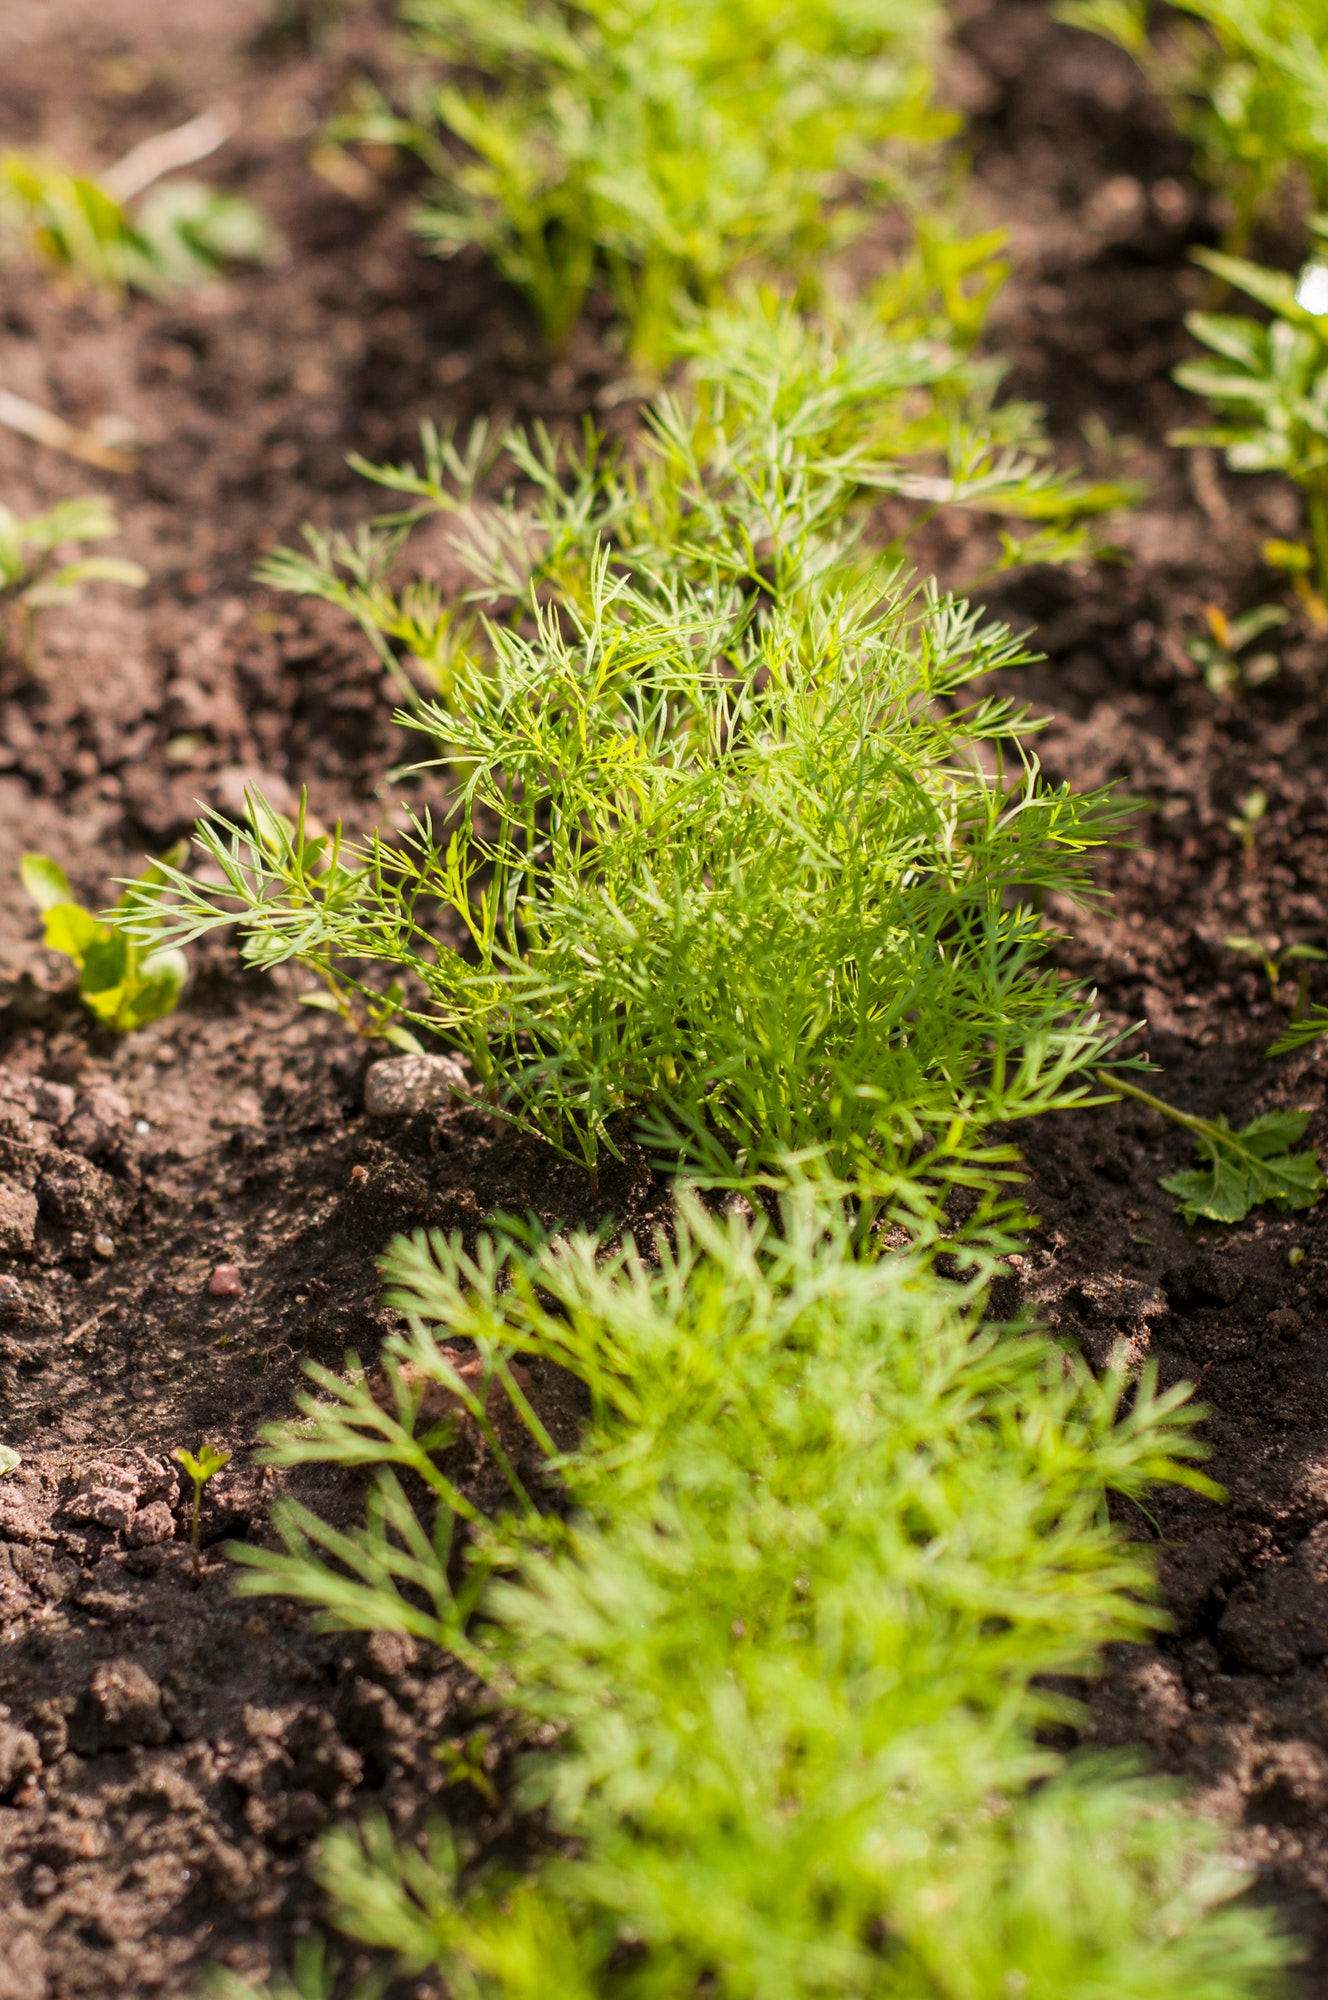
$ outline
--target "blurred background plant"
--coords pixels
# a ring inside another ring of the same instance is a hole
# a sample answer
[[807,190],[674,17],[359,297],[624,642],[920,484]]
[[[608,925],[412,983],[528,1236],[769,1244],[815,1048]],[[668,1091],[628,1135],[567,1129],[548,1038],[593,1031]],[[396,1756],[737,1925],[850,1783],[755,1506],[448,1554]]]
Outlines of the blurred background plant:
[[1259,224],[1294,228],[1298,209],[1328,207],[1328,13],[1323,0],[1181,0],[1161,11],[1145,0],[1068,0],[1056,10],[1063,21],[1114,41],[1134,58],[1194,146],[1197,171],[1225,194],[1231,209],[1224,231],[1224,248],[1244,252]]
[[[1262,550],[1270,565],[1290,575],[1315,625],[1328,622],[1328,333],[1328,267],[1314,258],[1295,275],[1221,253],[1200,251],[1199,261],[1272,315],[1271,322],[1251,313],[1197,312],[1187,315],[1186,326],[1213,355],[1183,362],[1174,371],[1177,382],[1212,403],[1219,421],[1213,425],[1181,429],[1171,434],[1172,444],[1219,446],[1232,471],[1284,473],[1304,495],[1308,543],[1271,541]],[[1314,219],[1318,240],[1328,240],[1328,218]]]
[[[1047,1338],[981,1325],[991,1253],[939,1277],[933,1242],[860,1256],[841,1205],[803,1186],[769,1218],[713,1217],[688,1195],[652,1248],[509,1230],[466,1256],[457,1237],[397,1239],[384,1262],[390,1301],[410,1330],[388,1336],[380,1378],[315,1368],[301,1423],[268,1429],[269,1460],[370,1474],[365,1524],[335,1526],[288,1499],[273,1510],[283,1549],[236,1544],[243,1594],[288,1596],[314,1606],[329,1629],[402,1631],[454,1654],[504,1711],[558,1747],[520,1753],[513,1795],[554,1831],[556,1845],[516,1872],[437,1819],[426,1840],[396,1840],[381,1817],[328,1837],[320,1870],[338,1928],[383,1952],[404,1980],[434,1971],[472,2000],[694,1994],[700,1984],[724,2000],[775,1990],[796,2000],[881,1994],[884,1937],[892,1992],[923,1996],[1038,1994],[1069,2000],[1200,1992],[1209,2000],[1270,2000],[1290,1951],[1216,1856],[1214,1834],[1116,1761],[1066,1759],[1048,1747],[1047,1729],[1077,1717],[1054,1677],[1091,1671],[1096,1649],[1114,1639],[1143,1639],[1158,1621],[1147,1553],[1106,1510],[1109,1491],[1140,1499],[1159,1481],[1216,1492],[1200,1470],[1188,1392],[1110,1368],[1101,1379]],[[464,1420],[483,1425],[512,1496],[496,1522],[449,1501],[442,1454]],[[575,1450],[556,1454],[522,1387],[527,1368],[554,1365],[585,1386],[591,1414]],[[519,1478],[498,1437],[527,1436]],[[563,1494],[548,1512],[531,1503],[553,1474]]]
[[37,619],[43,607],[75,601],[84,585],[96,581],[108,581],[136,589],[147,585],[149,573],[139,564],[118,557],[68,554],[69,550],[116,535],[119,525],[113,508],[105,496],[90,494],[59,503],[42,514],[21,519],[0,502],[0,664],[7,654],[18,660],[26,671],[35,672],[39,666]]
[[[85,1007],[113,1034],[127,1034],[175,1010],[190,972],[184,952],[166,943],[144,938],[140,931],[148,892],[166,878],[161,871],[185,860],[188,844],[182,842],[125,889],[114,914],[118,921],[101,919],[75,900],[67,877],[55,860],[34,852],[23,856],[20,871],[23,888],[44,917],[44,945],[72,960],[78,974],[78,990]],[[128,925],[139,918],[140,933],[131,936]]]
[[176,176],[178,169],[212,153],[230,133],[230,121],[214,111],[143,142],[99,178],[80,173],[40,151],[0,153],[0,228],[52,269],[74,281],[119,297],[132,290],[155,295],[186,289],[216,275],[231,263],[260,261],[272,255],[275,238],[260,211],[247,198]]
[[434,177],[417,226],[443,256],[476,245],[526,297],[550,341],[565,342],[593,285],[610,292],[634,367],[656,372],[671,356],[674,329],[686,301],[713,304],[740,270],[789,273],[805,302],[819,298],[825,257],[863,226],[873,207],[937,172],[935,147],[957,124],[933,99],[932,64],[944,19],[930,0],[579,0],[404,0],[400,10],[425,69],[412,104],[401,112],[366,86],[333,136],[410,147]]

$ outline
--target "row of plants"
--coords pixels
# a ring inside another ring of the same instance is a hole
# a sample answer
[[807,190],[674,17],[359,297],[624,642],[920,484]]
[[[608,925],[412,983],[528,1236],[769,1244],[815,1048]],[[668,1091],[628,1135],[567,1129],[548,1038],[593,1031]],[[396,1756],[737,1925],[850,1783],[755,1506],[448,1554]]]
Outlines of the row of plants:
[[[139,954],[87,989],[122,1010],[128,981],[179,976],[178,946],[238,922],[251,964],[303,963],[344,1011],[463,1052],[491,1108],[596,1175],[602,1156],[639,1142],[679,1187],[674,1225],[650,1245],[493,1226],[472,1257],[439,1236],[394,1244],[383,1268],[408,1330],[388,1340],[378,1377],[317,1371],[302,1421],[272,1434],[271,1457],[369,1474],[365,1527],[342,1532],[288,1502],[276,1515],[284,1549],[240,1549],[241,1588],[301,1597],[333,1626],[409,1631],[458,1658],[503,1712],[556,1746],[521,1758],[513,1796],[544,1825],[543,1860],[514,1873],[441,1826],[423,1850],[371,1821],[326,1843],[321,1867],[338,1928],[466,1995],[790,1994],[1248,1996],[1275,1989],[1289,1953],[1190,1814],[1119,1766],[1058,1756],[1038,1733],[1077,1712],[1044,1677],[1091,1671],[1101,1645],[1156,1628],[1150,1567],[1105,1504],[1171,1480],[1210,1494],[1184,1393],[1091,1373],[1039,1333],[987,1324],[988,1284],[1018,1225],[1011,1123],[1127,1093],[1169,1110],[1122,1072],[1120,1039],[1052,962],[1047,898],[1090,896],[1089,855],[1123,830],[1121,803],[1043,780],[1030,719],[990,684],[1029,656],[1015,636],[908,568],[910,543],[938,508],[978,511],[994,569],[1090,553],[1095,520],[1131,495],[1065,475],[976,342],[1003,272],[1000,242],[947,221],[929,62],[939,24],[931,10],[746,0],[599,0],[575,7],[411,0],[404,13],[428,65],[413,104],[365,95],[334,138],[411,145],[436,177],[421,227],[443,251],[479,244],[564,341],[593,287],[613,297],[628,365],[657,387],[633,440],[426,435],[422,466],[360,467],[397,499],[382,522],[269,558],[265,580],[339,602],[372,640],[447,808],[356,844],[252,800],[246,824],[205,823],[202,876],[168,856],[128,890],[112,930]],[[1174,1187],[1187,1213],[1234,1219],[1263,1198],[1306,1207],[1325,1185],[1295,1112],[1246,1129],[1188,1119],[1205,1164]],[[910,214],[911,252],[849,304],[825,280],[835,251],[885,197]],[[402,577],[411,526],[441,513],[472,580],[458,602]],[[575,1450],[556,1451],[531,1396],[531,1364],[556,1364],[583,1383],[592,1413]],[[478,1428],[512,1493],[498,1518],[481,1517],[442,1462],[462,1423]],[[107,943],[52,876],[29,871],[84,975]],[[297,1981],[311,1995],[333,1976],[311,1947]],[[1231,358],[1230,315],[1195,327]],[[484,1374],[460,1373],[454,1339],[474,1343]],[[473,1743],[456,1776],[489,1783]]]

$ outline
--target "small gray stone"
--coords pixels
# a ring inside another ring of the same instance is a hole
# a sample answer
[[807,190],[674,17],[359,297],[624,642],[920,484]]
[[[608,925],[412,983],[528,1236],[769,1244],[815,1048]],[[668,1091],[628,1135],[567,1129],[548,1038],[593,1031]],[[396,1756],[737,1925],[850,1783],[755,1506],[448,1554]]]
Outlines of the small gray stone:
[[365,1110],[370,1117],[398,1117],[411,1115],[471,1094],[471,1087],[462,1066],[451,1057],[428,1054],[410,1054],[377,1062],[368,1070],[365,1080]]
[[35,1194],[8,1179],[0,1178],[0,1253],[9,1254],[32,1251],[39,1206]]
[[171,1729],[163,1711],[159,1685],[138,1662],[128,1658],[109,1661],[96,1669],[78,1706],[70,1738],[84,1754],[126,1748],[136,1745],[160,1745],[168,1739]]

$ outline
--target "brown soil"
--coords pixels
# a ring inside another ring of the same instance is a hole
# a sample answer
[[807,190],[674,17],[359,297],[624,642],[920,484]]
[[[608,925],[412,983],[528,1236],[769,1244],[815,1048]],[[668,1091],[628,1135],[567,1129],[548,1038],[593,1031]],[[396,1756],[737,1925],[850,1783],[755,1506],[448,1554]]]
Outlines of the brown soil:
[[[116,1047],[98,1038],[45,953],[15,877],[25,847],[53,852],[95,903],[121,864],[185,831],[199,801],[235,803],[246,779],[309,789],[315,812],[359,826],[391,812],[383,775],[400,751],[390,698],[363,642],[332,612],[272,598],[248,582],[253,557],[309,520],[351,524],[370,509],[343,457],[408,453],[420,418],[570,417],[593,404],[615,366],[592,332],[553,366],[520,306],[476,260],[427,261],[409,239],[404,185],[358,204],[310,170],[311,135],[382,37],[366,19],[308,49],[296,37],[255,49],[264,6],[214,0],[11,0],[0,23],[0,136],[102,162],[222,97],[243,112],[238,134],[206,172],[260,200],[283,232],[282,261],[169,305],[97,306],[17,267],[0,270],[0,381],[82,422],[127,417],[145,440],[139,472],[114,483],[124,550],[152,570],[141,598],[108,592],[47,618],[41,675],[0,685],[0,1239],[22,1246],[0,1260],[3,1435],[24,1461],[0,1486],[0,2000],[189,1993],[210,1961],[262,1975],[318,1917],[307,1852],[329,1820],[370,1805],[413,1827],[442,1799],[494,1841],[522,1837],[431,1754],[480,1725],[465,1677],[402,1642],[315,1636],[301,1612],[233,1600],[217,1542],[263,1531],[273,1480],[249,1456],[260,1424],[289,1412],[302,1361],[372,1353],[383,1326],[372,1261],[394,1229],[435,1222],[471,1232],[495,1208],[648,1227],[664,1196],[635,1165],[591,1198],[578,1176],[464,1108],[401,1123],[362,1114],[363,1049],[340,1024],[296,1007],[302,979],[241,977],[225,940],[203,950],[180,1013]],[[1278,677],[1232,700],[1209,694],[1183,650],[1209,600],[1232,612],[1272,594],[1257,544],[1294,524],[1280,487],[1229,479],[1159,443],[1185,406],[1169,379],[1200,284],[1185,254],[1212,226],[1179,144],[1123,59],[1050,21],[1037,0],[966,5],[952,82],[973,119],[981,203],[1012,227],[1018,270],[996,328],[1017,391],[1045,400],[1068,448],[1099,457],[1148,477],[1151,497],[1120,529],[1129,560],[1016,579],[998,602],[1048,653],[1025,691],[1050,718],[1043,756],[1079,786],[1120,778],[1143,799],[1138,847],[1103,866],[1108,899],[1065,953],[1121,1021],[1143,1020],[1166,1095],[1208,1115],[1303,1104],[1324,1144],[1324,1054],[1264,1060],[1288,1001],[1222,944],[1235,931],[1328,942],[1323,640],[1298,629],[1281,639]],[[1040,1226],[1010,1288],[1100,1362],[1120,1340],[1201,1388],[1226,1507],[1162,1496],[1138,1531],[1160,1540],[1175,1631],[1155,1647],[1122,1649],[1092,1699],[1095,1740],[1139,1745],[1222,1819],[1310,1950],[1304,1991],[1328,1994],[1328,1208],[1217,1231],[1180,1225],[1155,1178],[1186,1163],[1185,1140],[1141,1111],[1116,1107],[1024,1133]],[[0,431],[0,495],[20,513],[105,481]],[[171,1449],[208,1440],[235,1455],[208,1490],[198,1564]],[[961,575],[973,545],[961,522],[938,530],[928,555]],[[1270,800],[1248,856],[1227,822],[1255,787]],[[355,1497],[310,1475],[304,1494],[335,1513]],[[240,1295],[208,1292],[217,1265],[239,1269]]]

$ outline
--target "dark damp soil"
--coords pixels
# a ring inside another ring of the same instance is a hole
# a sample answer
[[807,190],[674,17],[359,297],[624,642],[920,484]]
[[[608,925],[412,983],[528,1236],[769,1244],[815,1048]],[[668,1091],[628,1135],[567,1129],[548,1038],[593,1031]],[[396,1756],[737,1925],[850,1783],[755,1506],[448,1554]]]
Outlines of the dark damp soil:
[[[295,27],[261,37],[267,1],[11,0],[0,20],[0,143],[48,141],[94,165],[219,100],[240,112],[237,135],[204,171],[261,201],[283,235],[278,261],[183,300],[111,312],[13,264],[0,269],[0,381],[84,425],[114,415],[142,438],[139,470],[113,482],[0,431],[0,496],[19,513],[94,487],[113,488],[127,552],[152,571],[142,596],[102,593],[47,617],[40,673],[0,684],[0,1366],[4,1439],[24,1460],[0,1485],[0,2000],[190,1994],[209,1962],[264,1976],[319,1918],[308,1850],[329,1822],[370,1807],[410,1829],[442,1801],[486,1842],[530,1837],[433,1754],[476,1733],[500,1797],[510,1737],[454,1666],[402,1641],[318,1636],[300,1611],[231,1597],[220,1542],[263,1535],[277,1478],[252,1462],[258,1427],[290,1410],[302,1361],[373,1355],[384,1327],[373,1261],[394,1230],[434,1222],[470,1233],[495,1209],[651,1228],[667,1198],[636,1163],[591,1195],[578,1175],[463,1105],[406,1121],[364,1115],[364,1048],[337,1022],[298,1007],[302,978],[240,976],[225,939],[203,950],[180,1013],[117,1047],[99,1038],[68,994],[16,884],[23,849],[55,853],[94,903],[123,864],[185,831],[200,801],[235,806],[253,778],[277,801],[307,783],[315,813],[362,827],[399,809],[384,780],[404,746],[368,647],[339,615],[254,588],[253,558],[307,521],[351,525],[372,509],[344,456],[408,453],[420,419],[570,418],[611,401],[615,362],[593,325],[555,363],[519,304],[477,260],[429,261],[408,235],[409,186],[369,175],[347,192],[310,164],[318,127],[356,73],[390,59],[368,10],[310,44]],[[1168,379],[1203,284],[1186,257],[1217,220],[1163,114],[1112,50],[1052,23],[1036,0],[963,5],[951,87],[971,117],[979,213],[1011,228],[1017,270],[994,329],[1015,392],[1043,400],[1067,454],[1148,481],[1149,498],[1119,526],[1122,560],[1018,577],[990,599],[1046,651],[1023,691],[1047,717],[1044,762],[1080,787],[1119,779],[1141,800],[1135,848],[1103,862],[1103,899],[1064,954],[1123,1025],[1140,1020],[1166,1096],[1205,1115],[1301,1105],[1325,1144],[1324,1053],[1265,1060],[1293,997],[1223,943],[1237,932],[1328,946],[1327,642],[1294,624],[1272,640],[1279,671],[1255,689],[1214,695],[1185,652],[1208,603],[1232,613],[1275,594],[1258,543],[1296,525],[1288,493],[1162,444],[1186,403]],[[1023,1134],[1039,1223],[1000,1306],[1029,1305],[1100,1364],[1117,1345],[1200,1387],[1225,1506],[1161,1494],[1138,1532],[1159,1541],[1174,1630],[1154,1647],[1121,1649],[1092,1695],[1092,1741],[1137,1746],[1221,1820],[1309,1951],[1304,1992],[1328,1991],[1328,1208],[1221,1229],[1183,1227],[1155,1180],[1186,1163],[1185,1140],[1138,1108],[1050,1119]],[[234,1455],[208,1489],[197,1561],[172,1448],[210,1442]],[[943,521],[926,553],[954,576],[976,567],[978,536]],[[335,1515],[356,1504],[341,1482],[306,1475],[302,1496]],[[1268,799],[1248,844],[1229,825],[1254,790]],[[552,1380],[535,1386],[551,1421],[575,1423]],[[209,1291],[218,1266],[233,1266],[240,1291]]]

